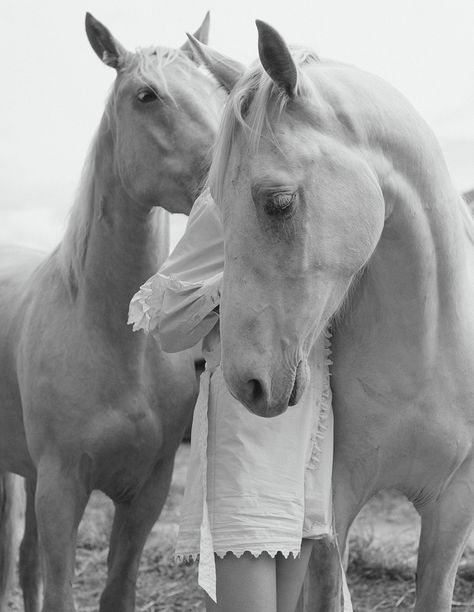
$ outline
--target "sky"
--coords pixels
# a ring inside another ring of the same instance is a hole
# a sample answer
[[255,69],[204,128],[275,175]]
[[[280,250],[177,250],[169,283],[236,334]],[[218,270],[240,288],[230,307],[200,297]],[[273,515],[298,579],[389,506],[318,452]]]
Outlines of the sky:
[[[89,11],[107,26],[118,40],[129,49],[155,44],[174,47],[184,43],[186,31],[195,31],[208,9],[212,12],[210,46],[245,63],[252,61],[257,55],[256,17],[275,26],[288,42],[311,46],[319,55],[348,62],[380,75],[404,93],[430,124],[441,141],[455,183],[460,191],[474,186],[474,0],[290,0],[240,0],[231,2],[214,0],[138,0],[134,2],[119,0],[1,0],[0,49],[2,59],[0,109],[0,243],[18,243],[50,251],[61,238],[87,149],[102,114],[106,97],[114,78],[114,71],[102,64],[89,46],[84,29],[84,12]],[[184,226],[184,218],[176,218],[172,226],[172,243],[176,241]]]

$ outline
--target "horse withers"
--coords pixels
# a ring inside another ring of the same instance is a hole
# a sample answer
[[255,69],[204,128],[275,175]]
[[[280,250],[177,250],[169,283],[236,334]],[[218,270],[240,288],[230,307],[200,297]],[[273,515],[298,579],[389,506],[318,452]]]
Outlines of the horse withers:
[[[20,576],[27,612],[38,612],[40,605],[38,533],[44,570],[44,612],[71,612],[74,608],[72,593],[77,528],[92,489],[101,489],[116,503],[110,543],[107,584],[101,598],[100,611],[133,611],[139,559],[149,531],[159,515],[168,491],[175,453],[191,414],[197,391],[192,354],[164,354],[156,340],[132,332],[126,323],[129,301],[139,285],[152,275],[167,255],[169,246],[168,212],[188,213],[206,175],[223,99],[218,84],[193,63],[188,43],[180,49],[153,47],[131,53],[124,48],[101,23],[88,14],[85,25],[90,44],[103,62],[116,70],[116,80],[87,160],[78,194],[63,241],[51,255],[12,247],[1,247],[0,262],[0,468],[26,478],[27,499],[25,535],[20,554]],[[2,542],[2,603],[6,606],[6,584],[12,561],[7,542]],[[2,506],[11,498],[10,477],[4,477]],[[207,41],[209,21],[207,16],[196,36]],[[4,512],[0,519],[11,522],[11,513]]]
[[[450,178],[441,150],[431,130],[404,98],[381,79],[353,67],[318,58],[310,49],[290,49],[278,33],[265,23],[258,22],[260,64],[239,78],[226,106],[210,173],[211,191],[222,211],[225,245],[225,265],[221,309],[222,368],[229,389],[250,411],[268,418],[291,409],[308,383],[308,355],[315,339],[331,324],[333,360],[332,390],[335,419],[335,453],[333,477],[335,520],[340,547],[343,551],[349,527],[364,503],[383,487],[399,488],[413,503],[422,518],[417,570],[416,612],[450,612],[456,570],[474,520],[474,221]],[[322,581],[312,594],[311,610],[339,610],[338,561],[335,549],[316,541],[311,566],[316,566]],[[218,79],[222,63],[207,47],[195,43]]]

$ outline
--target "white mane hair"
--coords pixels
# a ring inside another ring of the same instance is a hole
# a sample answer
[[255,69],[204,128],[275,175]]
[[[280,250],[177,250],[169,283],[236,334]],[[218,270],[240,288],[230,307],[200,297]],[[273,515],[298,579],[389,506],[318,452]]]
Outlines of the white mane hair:
[[[233,143],[238,129],[242,130],[247,136],[248,147],[251,153],[256,151],[265,129],[276,146],[279,145],[270,123],[269,112],[276,113],[276,121],[285,110],[289,100],[287,94],[278,87],[264,70],[258,59],[251,67],[239,80],[234,87],[225,106],[213,155],[208,181],[215,199],[218,204],[222,198],[224,179]],[[302,69],[305,65],[320,61],[315,52],[309,49],[300,47],[290,47],[290,52],[298,70],[297,87],[297,97],[310,99],[314,94],[314,86]]]
[[135,54],[130,54],[125,65],[120,71],[107,100],[103,118],[90,146],[83,168],[73,205],[70,211],[68,225],[63,239],[56,252],[62,276],[72,295],[76,293],[86,257],[90,232],[95,212],[94,207],[94,179],[97,169],[97,160],[107,154],[112,155],[112,151],[107,151],[105,142],[108,135],[114,139],[117,128],[117,102],[124,85],[132,78],[137,79],[150,88],[162,98],[164,92],[173,104],[177,104],[170,93],[164,68],[175,61],[176,67],[182,74],[183,79],[189,78],[190,69],[194,64],[182,50],[163,47],[150,47],[137,50]]

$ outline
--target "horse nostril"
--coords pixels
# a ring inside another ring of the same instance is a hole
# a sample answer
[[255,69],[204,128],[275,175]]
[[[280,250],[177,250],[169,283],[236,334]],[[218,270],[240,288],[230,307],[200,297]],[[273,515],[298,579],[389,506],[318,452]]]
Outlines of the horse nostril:
[[248,381],[249,393],[249,398],[252,402],[257,403],[264,399],[265,395],[264,388],[261,382],[257,379],[251,379]]
[[240,384],[233,387],[229,384],[229,389],[234,397],[240,401],[250,412],[260,417],[269,418],[277,416],[286,410],[288,406],[287,402],[282,400],[272,400],[271,395],[271,382],[266,380],[264,375],[260,378],[242,378],[238,379]]

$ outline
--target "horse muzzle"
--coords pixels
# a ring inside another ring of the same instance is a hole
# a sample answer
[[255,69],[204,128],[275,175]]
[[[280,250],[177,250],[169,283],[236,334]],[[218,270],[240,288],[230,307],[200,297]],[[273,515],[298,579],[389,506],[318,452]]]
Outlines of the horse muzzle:
[[231,367],[227,373],[224,367],[224,378],[231,394],[247,408],[252,413],[265,418],[278,416],[286,411],[289,406],[294,406],[300,400],[306,386],[308,378],[308,369],[305,362],[301,361],[291,375],[281,376],[277,374],[271,376],[250,372],[245,375],[236,375],[236,371]]

